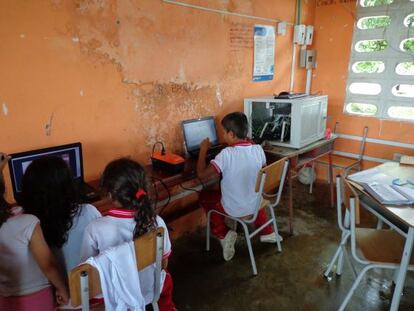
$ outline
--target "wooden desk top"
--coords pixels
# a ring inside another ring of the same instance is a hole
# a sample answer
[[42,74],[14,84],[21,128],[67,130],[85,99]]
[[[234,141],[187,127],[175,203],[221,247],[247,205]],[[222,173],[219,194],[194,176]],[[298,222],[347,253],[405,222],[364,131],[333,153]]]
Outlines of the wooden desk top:
[[267,143],[264,147],[264,151],[277,156],[291,158],[319,148],[334,142],[337,137],[337,135],[332,135],[330,139],[322,139],[315,142],[302,148],[298,149],[291,148],[271,145]]
[[[386,216],[390,214],[408,227],[414,227],[414,205],[404,206],[394,206],[384,205],[380,204],[377,200],[365,191],[363,189],[358,182],[351,180],[351,183],[364,195],[369,197],[373,201],[374,201],[379,208],[376,210],[380,213],[383,208],[383,215]],[[414,166],[405,165],[401,165],[397,162],[387,162],[385,163],[370,169],[362,172],[379,172],[387,176],[387,177],[391,184],[393,179],[398,178],[402,180],[411,179],[409,180],[414,180]],[[352,178],[352,175],[349,176]]]

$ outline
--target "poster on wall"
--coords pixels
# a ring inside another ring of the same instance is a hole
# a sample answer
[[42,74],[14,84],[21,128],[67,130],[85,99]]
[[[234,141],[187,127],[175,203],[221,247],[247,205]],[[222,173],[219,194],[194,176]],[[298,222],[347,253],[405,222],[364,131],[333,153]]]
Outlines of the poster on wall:
[[274,70],[275,48],[275,27],[271,26],[263,25],[254,25],[254,53],[253,76],[253,81],[264,81],[273,80]]

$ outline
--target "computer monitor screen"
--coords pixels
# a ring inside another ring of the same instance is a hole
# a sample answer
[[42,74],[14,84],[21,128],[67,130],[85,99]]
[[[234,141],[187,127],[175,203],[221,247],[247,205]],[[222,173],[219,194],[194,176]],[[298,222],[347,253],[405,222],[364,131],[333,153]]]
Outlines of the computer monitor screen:
[[187,151],[191,151],[198,150],[200,146],[200,144],[205,138],[209,138],[212,145],[218,144],[217,134],[215,124],[214,117],[205,117],[205,118],[189,120],[183,121],[182,124],[183,132],[186,145]]
[[22,190],[22,181],[23,175],[30,163],[36,159],[46,156],[57,156],[62,158],[68,165],[72,172],[74,179],[78,179],[83,181],[83,175],[82,152],[81,143],[71,144],[36,150],[12,154],[10,155],[9,166],[14,196],[16,200]]

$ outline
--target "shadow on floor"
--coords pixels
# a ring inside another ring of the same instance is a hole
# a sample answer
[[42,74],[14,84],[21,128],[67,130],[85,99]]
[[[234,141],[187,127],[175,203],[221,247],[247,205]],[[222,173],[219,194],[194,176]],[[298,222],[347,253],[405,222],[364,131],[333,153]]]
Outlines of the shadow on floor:
[[[236,254],[232,261],[224,262],[218,241],[213,240],[211,252],[205,252],[205,232],[201,231],[182,238],[175,242],[169,268],[174,280],[174,298],[179,311],[227,310],[337,310],[353,281],[349,268],[345,265],[341,278],[334,275],[330,283],[323,277],[323,273],[338,244],[340,238],[336,223],[336,209],[329,207],[329,188],[324,184],[319,184],[315,187],[314,195],[308,195],[306,186],[296,183],[294,203],[295,210],[294,235],[289,237],[287,223],[287,203],[286,198],[276,212],[280,233],[284,238],[282,253],[277,253],[275,245],[260,243],[256,237],[253,244],[259,276],[252,276],[248,252],[243,238],[239,238],[236,245]],[[349,305],[347,310],[389,310],[390,300],[385,297],[390,294],[391,276],[390,271],[372,270],[365,278],[357,289]],[[414,277],[408,273],[406,281],[405,294],[400,303],[400,310],[414,310]],[[365,217],[365,221],[373,223],[371,218]]]

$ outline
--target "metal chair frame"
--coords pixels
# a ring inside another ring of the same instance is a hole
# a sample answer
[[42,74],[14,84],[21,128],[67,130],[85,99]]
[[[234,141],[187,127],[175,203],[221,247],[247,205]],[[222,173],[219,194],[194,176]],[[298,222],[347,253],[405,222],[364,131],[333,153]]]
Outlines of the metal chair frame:
[[[364,266],[353,283],[344,300],[339,308],[339,311],[344,310],[352,297],[353,294],[365,274],[370,270],[375,268],[388,269],[392,269],[397,270],[398,278],[402,278],[400,271],[398,271],[401,264],[397,264],[389,262],[371,261],[360,257],[357,251],[358,246],[357,243],[357,237],[356,224],[357,220],[356,209],[359,208],[359,201],[358,196],[354,189],[352,189],[352,194],[349,199],[350,219],[350,229],[351,249],[351,253],[354,260],[358,263]],[[387,220],[387,224],[396,232],[406,238],[408,237],[408,234],[403,231],[393,224]],[[391,306],[391,310],[397,310],[398,308],[399,298],[397,303],[393,301]],[[408,266],[408,270],[414,270],[414,266],[410,265],[412,266]],[[401,287],[403,282],[397,282],[397,286]],[[410,244],[412,248],[413,241],[407,241],[409,246]],[[405,255],[403,260],[409,260],[409,258],[407,259]],[[343,186],[352,187],[348,184]],[[379,245],[378,247],[383,247],[383,245]],[[372,230],[371,228],[366,230]]]
[[[361,169],[361,164],[363,157],[363,156],[365,149],[366,141],[368,133],[368,128],[369,127],[365,126],[363,132],[363,134],[362,139],[360,144],[360,148],[357,159],[355,159],[355,162],[350,165],[346,166],[342,166],[338,164],[332,163],[332,167],[334,168],[343,170],[342,176],[345,177],[349,174],[349,172],[353,170],[358,171],[362,170]],[[327,163],[320,161],[316,161],[312,163],[312,169],[314,173],[315,171],[315,164],[328,165]],[[313,185],[314,181],[312,177],[312,180],[310,184],[309,193],[312,194],[313,190]],[[330,172],[328,168],[327,170],[327,177],[328,183],[330,180]],[[334,129],[334,133],[336,133],[339,123],[340,122],[336,122]],[[348,157],[344,157],[342,158],[346,158]],[[343,156],[338,156],[341,157]]]
[[354,266],[349,256],[347,249],[347,245],[351,235],[350,228],[350,215],[348,209],[345,208],[345,213],[343,218],[342,213],[343,201],[341,176],[339,174],[336,178],[337,202],[337,223],[339,228],[341,232],[341,239],[336,251],[323,275],[330,281],[330,274],[336,262],[337,264],[336,273],[339,277],[342,273],[343,269],[343,259],[345,255],[345,257],[351,269],[354,279],[357,277],[357,274]]
[[[284,158],[278,161],[283,167],[278,190],[276,194],[265,193],[264,190],[267,175],[264,171],[268,166],[264,168],[260,171],[258,176],[259,182],[259,186],[256,192],[260,193],[259,199],[256,204],[255,211],[251,218],[247,218],[249,219],[234,217],[211,209],[207,214],[206,250],[210,251],[210,235],[211,227],[210,229],[211,214],[215,213],[232,220],[236,223],[241,225],[243,229],[249,253],[253,275],[257,275],[257,269],[253,251],[251,243],[251,239],[267,226],[273,224],[274,231],[278,236],[278,230],[274,208],[279,204],[281,197],[289,163],[287,159]],[[260,208],[261,208],[264,195],[266,199],[275,199],[274,202],[268,201],[263,208],[268,208],[271,217],[267,222],[252,232],[249,232],[248,225],[254,223],[257,217]],[[280,240],[277,240],[277,249],[280,253],[282,250]],[[277,185],[275,185],[275,190]]]

